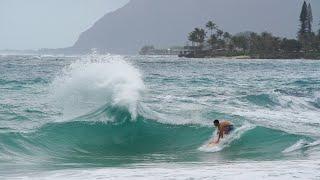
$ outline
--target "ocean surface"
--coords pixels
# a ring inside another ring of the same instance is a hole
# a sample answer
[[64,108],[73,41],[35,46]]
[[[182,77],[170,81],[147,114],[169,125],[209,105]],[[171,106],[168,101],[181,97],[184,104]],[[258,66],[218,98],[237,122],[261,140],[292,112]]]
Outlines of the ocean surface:
[[[186,59],[169,56],[131,56],[99,55],[95,53],[83,56],[0,55],[0,179],[255,179],[320,179],[320,61],[304,60],[243,60],[221,59]],[[216,133],[212,123],[213,119],[226,119],[234,124],[235,130],[217,146],[207,147],[208,142]]]

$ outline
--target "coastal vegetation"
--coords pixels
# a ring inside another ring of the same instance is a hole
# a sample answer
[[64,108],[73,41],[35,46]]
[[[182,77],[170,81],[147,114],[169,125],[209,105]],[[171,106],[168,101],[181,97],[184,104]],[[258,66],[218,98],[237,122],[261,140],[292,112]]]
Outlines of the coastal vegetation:
[[225,32],[216,24],[212,21],[209,21],[205,26],[205,28],[198,27],[188,34],[188,39],[191,43],[191,45],[185,46],[183,51],[180,52],[179,57],[186,57],[196,58],[209,57],[241,57],[252,58],[275,59],[296,59],[300,58],[313,59],[320,59],[320,29],[315,33],[312,28],[313,20],[312,9],[311,5],[304,2],[301,11],[299,19],[300,25],[296,39],[283,38],[275,36],[271,33],[267,32],[258,33],[249,31],[240,33],[233,35],[227,32]]
[[142,55],[179,55],[179,54],[184,48],[179,46],[175,46],[168,48],[156,48],[152,45],[147,45],[145,46],[144,46],[140,49],[139,54]]

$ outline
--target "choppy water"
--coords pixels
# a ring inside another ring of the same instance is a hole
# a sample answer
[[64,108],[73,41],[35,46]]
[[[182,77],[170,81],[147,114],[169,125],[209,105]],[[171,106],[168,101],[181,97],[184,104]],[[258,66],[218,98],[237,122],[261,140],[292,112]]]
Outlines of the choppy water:
[[[108,178],[123,179],[130,178],[135,179],[166,178],[181,179],[193,178],[200,179],[266,178],[287,179],[296,178],[320,179],[320,61],[292,60],[233,60],[211,59],[183,59],[167,56],[150,57],[98,55],[94,54],[80,57],[48,56],[0,56],[0,178],[11,179],[19,178],[30,179],[91,179]],[[215,132],[212,126],[213,119],[228,119],[235,124],[236,130],[217,147],[209,148],[205,145]]]

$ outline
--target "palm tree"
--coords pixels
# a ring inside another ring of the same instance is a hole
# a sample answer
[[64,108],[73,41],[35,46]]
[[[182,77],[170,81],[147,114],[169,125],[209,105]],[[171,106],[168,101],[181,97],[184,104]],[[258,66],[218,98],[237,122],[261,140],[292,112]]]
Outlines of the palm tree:
[[206,34],[205,30],[201,28],[195,28],[195,31],[194,31],[196,35],[196,42],[197,42],[199,47],[201,48],[205,40]]
[[244,51],[246,51],[248,49],[248,45],[247,38],[245,36],[241,35],[237,36],[233,36],[231,40],[232,40],[233,45],[238,48],[240,48]]
[[215,34],[212,34],[207,41],[210,45],[211,46],[211,50],[213,50],[217,41],[217,38]]
[[230,39],[231,38],[231,34],[229,32],[225,32],[223,35],[223,38],[226,39]]
[[229,50],[230,48],[231,37],[232,37],[230,33],[229,32],[225,32],[223,35],[223,39],[225,43],[224,43],[227,47]]
[[216,29],[217,36],[220,40],[221,38],[224,33],[222,30],[218,29]]
[[195,43],[196,43],[197,39],[197,35],[195,31],[193,31],[189,33],[188,40],[191,41],[192,45],[193,48]]
[[206,25],[206,27],[209,31],[210,29],[210,38],[213,34],[213,29],[214,31],[217,27],[216,24],[211,21],[209,21]]

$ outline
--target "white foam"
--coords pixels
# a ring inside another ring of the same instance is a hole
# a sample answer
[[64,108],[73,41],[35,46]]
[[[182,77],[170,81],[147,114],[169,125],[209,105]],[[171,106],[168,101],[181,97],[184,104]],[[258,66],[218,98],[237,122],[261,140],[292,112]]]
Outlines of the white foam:
[[298,141],[293,145],[289,147],[282,151],[284,153],[289,153],[293,152],[306,148],[308,148],[320,145],[320,140],[312,142],[309,142],[303,139],[302,139]]
[[223,105],[219,105],[220,110],[234,115],[238,115],[244,117],[254,124],[259,125],[270,128],[277,129],[290,133],[295,134],[305,135],[317,138],[319,138],[320,136],[319,126],[313,125],[314,124],[318,124],[319,120],[319,110],[308,103],[314,101],[314,97],[298,97],[290,96],[279,94],[273,94],[278,101],[280,105],[276,106],[271,109],[262,107],[255,106],[245,103],[237,101],[237,105],[227,107]]
[[103,55],[92,54],[84,57],[65,68],[54,80],[50,87],[52,96],[57,105],[63,112],[64,119],[68,119],[76,117],[97,109],[102,106],[109,103],[118,106],[125,106],[131,113],[134,118],[137,115],[136,110],[138,101],[140,97],[140,93],[144,90],[144,85],[141,73],[132,65],[124,60],[121,56]]
[[293,145],[289,147],[282,151],[283,153],[287,153],[295,151],[300,149],[306,146],[308,143],[306,140],[302,139],[300,140]]
[[16,174],[8,179],[37,179],[52,180],[50,179],[59,180],[74,180],[103,179],[132,179],[143,180],[156,179],[160,180],[165,179],[201,179],[205,180],[218,179],[230,180],[237,179],[241,180],[254,179],[279,179],[283,180],[296,179],[319,179],[320,175],[319,166],[319,160],[313,161],[302,160],[298,161],[274,161],[252,162],[213,163],[175,164],[168,164],[168,163],[153,165],[143,165],[135,167],[96,168],[78,169],[68,169],[48,172]]

